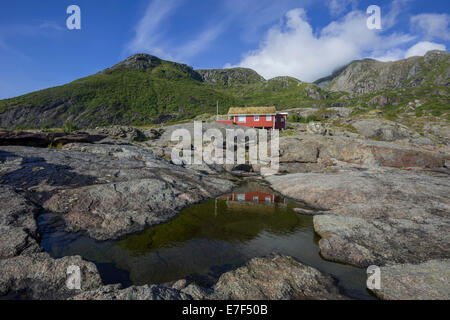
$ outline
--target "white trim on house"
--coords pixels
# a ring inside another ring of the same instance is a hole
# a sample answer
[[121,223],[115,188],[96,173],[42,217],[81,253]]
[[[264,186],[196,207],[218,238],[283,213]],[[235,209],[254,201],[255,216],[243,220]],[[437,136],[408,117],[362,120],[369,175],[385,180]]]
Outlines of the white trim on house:
[[259,122],[260,121],[259,116],[260,115],[255,115],[254,117],[254,121],[257,122]]
[[266,115],[266,121],[272,121],[272,115]]
[[240,123],[246,123],[246,116],[238,116],[238,118],[237,122]]

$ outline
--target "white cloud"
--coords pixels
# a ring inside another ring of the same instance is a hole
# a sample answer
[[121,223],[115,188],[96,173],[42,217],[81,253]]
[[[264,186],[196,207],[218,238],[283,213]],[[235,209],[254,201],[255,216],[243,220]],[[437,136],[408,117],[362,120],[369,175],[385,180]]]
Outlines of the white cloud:
[[393,48],[395,49],[388,50],[381,55],[373,55],[370,57],[376,60],[384,62],[393,61],[399,60],[404,58],[405,56],[405,51],[401,49],[397,48]]
[[440,39],[446,40],[450,40],[450,31],[449,27],[450,21],[450,15],[446,14],[422,14],[411,17],[410,21],[411,25],[413,31],[423,34],[427,41],[435,38]]
[[366,27],[367,16],[361,11],[352,11],[342,19],[332,22],[319,32],[315,32],[307,20],[305,10],[297,8],[288,12],[284,22],[271,28],[257,50],[246,53],[238,66],[252,68],[266,78],[284,75],[292,76],[305,81],[313,81],[330,74],[331,71],[353,60],[369,56],[384,56],[399,46],[413,41],[415,37],[408,35],[395,33],[386,36],[381,33],[370,30]]
[[[249,43],[258,42],[264,29],[276,22],[290,9],[298,5],[308,5],[314,2],[313,0],[245,0],[228,0],[218,5],[218,9],[211,13],[202,30],[181,42],[171,41],[172,37],[166,30],[170,22],[170,16],[179,10],[188,2],[184,0],[150,0],[143,16],[137,24],[134,38],[128,43],[125,49],[126,53],[144,52],[156,55],[161,58],[185,62],[196,55],[204,51],[221,35],[231,26],[240,28],[238,36],[242,41]],[[201,24],[204,20],[195,20],[196,24]]]
[[435,50],[440,50],[444,51],[446,50],[446,46],[441,44],[424,41],[425,42],[420,42],[410,48],[405,54],[405,58],[408,58],[414,56],[421,56],[425,55],[428,51]]
[[385,31],[393,27],[396,23],[398,19],[398,16],[404,14],[404,13],[407,9],[407,4],[413,1],[414,0],[394,0],[390,2],[389,10],[386,11],[382,9],[381,13],[382,17],[382,29]]
[[127,46],[127,53],[145,52],[152,54],[164,59],[179,61],[187,59],[206,49],[224,30],[224,23],[211,23],[202,31],[181,43],[174,44],[167,40],[164,25],[168,17],[176,11],[183,4],[183,0],[152,0],[149,4],[145,11],[144,15],[137,25],[135,36]]
[[223,2],[223,12],[221,12],[221,16],[227,16],[231,23],[239,25],[241,30],[239,36],[244,42],[251,43],[256,43],[260,40],[262,32],[269,26],[279,21],[284,16],[287,11],[297,7],[307,7],[317,2],[313,0],[272,0],[227,0]]
[[224,24],[220,23],[218,25],[212,26],[199,34],[193,39],[184,44],[180,47],[176,49],[176,55],[179,57],[191,57],[206,49],[224,30]]
[[60,31],[62,31],[65,29],[62,26],[53,21],[43,21],[39,26],[40,29],[48,29]]
[[174,10],[177,7],[182,3],[178,0],[153,0],[148,5],[143,16],[137,25],[135,37],[132,40],[128,45],[128,50],[132,52],[150,52],[165,58],[170,58],[170,54],[165,52],[165,51],[161,46],[161,41],[162,35],[157,31],[160,25]]
[[334,16],[338,16],[344,13],[348,10],[349,6],[351,6],[351,10],[356,10],[356,9],[358,2],[357,0],[328,0],[327,4],[329,9],[330,15]]

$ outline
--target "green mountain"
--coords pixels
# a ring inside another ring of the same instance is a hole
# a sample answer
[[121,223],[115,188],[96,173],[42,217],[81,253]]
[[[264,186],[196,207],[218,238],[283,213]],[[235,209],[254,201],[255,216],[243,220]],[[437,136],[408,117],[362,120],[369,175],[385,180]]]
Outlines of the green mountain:
[[280,110],[291,108],[298,108],[328,106],[331,103],[329,99],[332,94],[335,98],[341,96],[341,94],[328,93],[315,84],[303,82],[295,78],[284,76],[266,80],[253,70],[244,68],[231,68],[229,69],[219,69],[197,70],[202,76],[205,86],[225,94],[231,94],[239,100],[241,105],[252,106],[263,106],[268,105],[275,106]]
[[309,84],[291,77],[278,77],[267,80],[251,69],[241,68],[195,70],[187,65],[163,60],[147,54],[136,54],[117,64],[96,74],[59,86],[0,101],[0,128],[41,128],[62,127],[66,124],[73,124],[79,127],[89,127],[116,124],[146,125],[164,122],[172,122],[194,118],[202,114],[215,114],[217,101],[219,101],[219,112],[224,115],[230,106],[254,106],[275,105],[278,110],[298,108],[318,108],[318,115],[328,107],[353,107],[356,113],[363,113],[381,107],[389,117],[395,117],[397,113],[406,112],[411,102],[420,99],[419,106],[414,110],[418,114],[430,112],[437,116],[449,113],[450,54],[444,51],[431,51],[427,55],[388,63],[367,59],[353,62],[335,72],[330,76]]
[[18,97],[0,101],[0,127],[11,128],[40,128],[61,127],[66,123],[74,124],[80,127],[88,127],[115,124],[126,124],[141,125],[194,118],[196,115],[208,113],[213,115],[216,111],[216,104],[219,100],[219,112],[224,115],[230,106],[274,105],[281,109],[296,107],[318,106],[317,101],[323,99],[325,95],[318,86],[301,82],[295,78],[282,77],[266,80],[251,69],[239,68],[208,70],[194,70],[187,65],[163,60],[147,54],[136,54],[112,67],[95,74],[64,85],[31,93]]
[[384,116],[390,119],[396,119],[400,115],[415,115],[411,121],[415,121],[423,115],[431,115],[437,117],[443,117],[450,121],[450,54],[446,51],[430,51],[422,57],[412,57],[407,59],[391,62],[382,62],[371,59],[366,59],[352,62],[334,72],[331,76],[317,80],[315,83],[324,90],[331,92],[347,93],[339,99],[343,105],[353,107],[355,114],[363,114],[375,109],[382,111]]
[[217,91],[204,85],[201,76],[190,67],[182,64],[165,61],[150,55],[137,54],[114,66],[98,73],[75,81],[68,84],[31,93],[15,98],[0,101],[0,126],[5,127],[21,126],[40,127],[62,127],[64,122],[71,122],[83,127],[88,126],[116,124],[143,124],[152,123],[173,118],[189,118],[202,113],[208,112],[212,113],[216,111],[216,102],[220,100],[223,113],[226,106],[238,104],[238,100],[231,95]]

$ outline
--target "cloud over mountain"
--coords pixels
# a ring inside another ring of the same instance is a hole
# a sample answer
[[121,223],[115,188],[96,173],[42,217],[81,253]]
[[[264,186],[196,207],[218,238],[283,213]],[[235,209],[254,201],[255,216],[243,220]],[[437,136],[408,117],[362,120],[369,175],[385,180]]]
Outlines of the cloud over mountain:
[[[306,11],[300,7],[287,12],[283,21],[270,28],[258,49],[245,53],[238,66],[251,68],[267,78],[283,75],[289,75],[305,81],[313,81],[321,77],[327,76],[329,72],[354,60],[369,57],[385,61],[402,59],[414,55],[423,55],[429,50],[446,50],[445,45],[428,41],[421,41],[417,35],[410,33],[395,32],[388,30],[396,21],[391,21],[395,15],[391,11],[386,15],[390,17],[389,26],[383,30],[368,30],[366,23],[368,15],[361,11],[352,11],[340,19],[333,21],[320,30],[315,30],[309,22]],[[436,26],[428,22],[430,17],[419,17],[411,21],[420,21],[419,26],[423,32],[433,33]],[[393,6],[392,10],[397,11],[398,6]],[[231,67],[228,63],[225,67]],[[439,25],[443,25],[442,21]]]

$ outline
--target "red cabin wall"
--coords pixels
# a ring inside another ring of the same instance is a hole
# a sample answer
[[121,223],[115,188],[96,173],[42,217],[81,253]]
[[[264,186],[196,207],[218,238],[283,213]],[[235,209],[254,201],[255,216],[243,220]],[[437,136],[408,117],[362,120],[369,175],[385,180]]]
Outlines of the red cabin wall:
[[238,116],[232,116],[232,120],[218,120],[215,122],[219,123],[230,124],[234,124],[242,126],[258,128],[273,128],[277,129],[282,130],[286,129],[287,119],[287,115],[283,114],[278,114],[275,116],[271,115],[271,121],[267,121],[266,115],[259,116],[259,121],[255,121],[253,116],[246,116],[246,123],[238,123]]
[[246,122],[244,123],[239,123],[238,120],[238,116],[233,116],[233,122],[237,125],[247,126],[248,127],[273,128],[274,124],[275,116],[271,116],[271,121],[267,121],[265,115],[261,115],[263,116],[259,116],[259,121],[255,121],[253,116],[246,116]]

